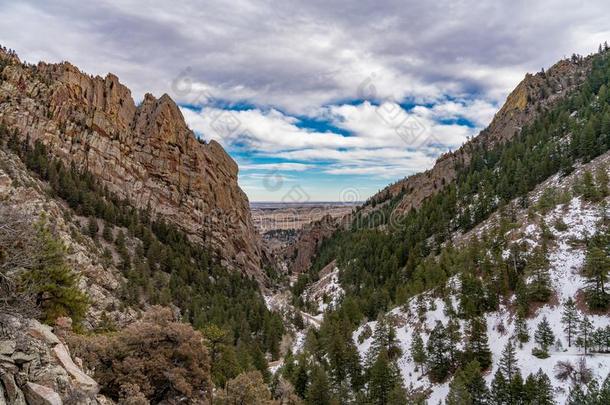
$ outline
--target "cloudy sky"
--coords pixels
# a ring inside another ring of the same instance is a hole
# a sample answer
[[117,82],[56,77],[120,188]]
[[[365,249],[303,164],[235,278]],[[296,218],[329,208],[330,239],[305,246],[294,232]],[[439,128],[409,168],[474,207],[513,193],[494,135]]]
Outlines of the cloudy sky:
[[605,1],[521,1],[487,2],[460,0],[428,2],[414,1],[248,1],[118,1],[0,1],[0,44],[16,50],[27,62],[68,60],[93,75],[114,72],[131,90],[137,102],[148,91],[158,96],[167,92],[178,102],[189,125],[200,137],[219,140],[240,165],[240,183],[252,201],[363,200],[390,182],[432,166],[439,154],[457,147],[487,125],[512,88],[529,72],[534,72],[574,53],[588,54],[610,37]]

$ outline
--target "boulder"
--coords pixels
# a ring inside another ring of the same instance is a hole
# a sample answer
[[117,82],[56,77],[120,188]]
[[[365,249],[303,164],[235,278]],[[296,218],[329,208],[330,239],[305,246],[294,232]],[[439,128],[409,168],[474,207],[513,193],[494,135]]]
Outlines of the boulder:
[[90,377],[83,372],[73,361],[66,347],[61,342],[52,349],[56,357],[65,370],[70,374],[76,384],[85,391],[92,394],[97,394],[99,390],[98,384]]
[[28,334],[33,337],[42,341],[52,346],[60,343],[59,339],[52,331],[50,326],[42,324],[35,320],[31,320],[28,330]]
[[63,402],[59,394],[52,389],[45,386],[41,385],[31,382],[27,382],[25,386],[25,396],[27,400],[29,405],[63,405]]

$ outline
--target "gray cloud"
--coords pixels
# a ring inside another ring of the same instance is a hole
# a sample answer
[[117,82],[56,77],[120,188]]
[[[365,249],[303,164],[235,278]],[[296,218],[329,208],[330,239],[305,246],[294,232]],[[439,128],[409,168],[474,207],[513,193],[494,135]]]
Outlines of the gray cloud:
[[441,1],[430,3],[415,1],[338,1],[230,2],[216,1],[154,2],[117,1],[79,2],[78,1],[0,1],[2,43],[15,49],[27,60],[70,60],[85,70],[101,74],[113,71],[134,90],[135,98],[141,98],[145,91],[170,92],[171,79],[187,66],[191,66],[193,80],[207,86],[216,97],[279,108],[301,114],[319,106],[355,97],[358,84],[373,72],[386,78],[386,87],[378,89],[385,95],[431,99],[448,94],[454,96],[476,93],[485,99],[498,103],[525,73],[548,65],[566,54],[591,52],[608,32],[604,16],[605,2],[594,1],[584,4],[574,1],[509,2]]

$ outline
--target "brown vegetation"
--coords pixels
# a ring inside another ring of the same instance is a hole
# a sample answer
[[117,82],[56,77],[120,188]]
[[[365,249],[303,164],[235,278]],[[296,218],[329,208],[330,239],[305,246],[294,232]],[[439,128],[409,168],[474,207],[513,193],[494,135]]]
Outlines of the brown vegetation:
[[96,380],[101,384],[103,393],[115,400],[133,404],[150,402],[157,403],[164,401],[171,403],[185,398],[192,403],[202,403],[209,397],[211,390],[209,355],[200,332],[196,331],[189,325],[176,320],[170,309],[156,306],[147,311],[141,320],[116,333],[88,337],[73,335],[69,338],[71,345],[89,368],[94,370]]

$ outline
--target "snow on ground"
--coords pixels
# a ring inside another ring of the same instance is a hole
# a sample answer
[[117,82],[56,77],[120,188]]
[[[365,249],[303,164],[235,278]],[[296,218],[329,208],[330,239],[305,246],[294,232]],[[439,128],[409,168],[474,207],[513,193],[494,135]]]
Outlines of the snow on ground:
[[333,266],[326,269],[326,268],[321,271],[319,280],[317,281],[307,288],[303,295],[305,300],[313,302],[316,306],[318,314],[316,317],[321,321],[322,319],[321,315],[328,309],[336,307],[344,293],[344,291],[339,282],[339,267]]
[[[573,346],[569,349],[561,322],[562,304],[569,297],[575,298],[576,294],[584,287],[584,281],[579,273],[584,262],[585,252],[585,243],[573,243],[594,235],[601,214],[598,206],[592,206],[575,196],[568,204],[558,206],[542,217],[555,235],[555,239],[549,248],[550,276],[558,299],[539,308],[527,323],[530,334],[530,341],[517,349],[517,357],[523,378],[541,368],[545,371],[553,383],[557,404],[564,404],[569,390],[569,383],[560,381],[555,378],[553,370],[558,361],[569,361],[576,364],[583,355],[583,351]],[[434,310],[427,309],[423,325],[419,325],[417,314],[417,296],[404,307],[396,308],[389,312],[397,320],[397,334],[403,353],[398,362],[406,386],[418,389],[432,389],[427,403],[436,405],[445,398],[449,390],[449,383],[432,385],[427,377],[422,375],[421,370],[417,372],[410,355],[410,346],[415,333],[421,330],[424,345],[437,319],[447,325],[448,318],[445,314],[445,304],[442,299],[434,298]],[[489,345],[492,352],[493,368],[484,376],[489,385],[498,366],[501,354],[506,344],[514,335],[514,316],[505,306],[501,306],[500,310],[487,315]],[[561,341],[563,348],[552,347],[549,351],[550,357],[546,359],[538,359],[530,353],[535,346],[533,335],[538,324],[546,316],[557,339]],[[586,357],[587,364],[598,380],[603,380],[610,372],[610,354],[594,354]],[[536,245],[541,233],[540,217],[521,224],[520,231],[523,239],[529,242],[530,247]],[[358,338],[367,325],[363,325],[352,334],[363,359],[371,344],[372,336],[359,343]],[[606,316],[590,315],[590,319],[596,328],[610,324],[610,318]],[[552,226],[560,218],[567,226],[565,231],[559,231]],[[430,294],[424,294],[428,306],[432,300]],[[374,331],[376,321],[366,324]],[[453,296],[453,304],[457,309],[457,299]],[[458,281],[453,278],[449,282],[454,284]],[[462,333],[465,326],[462,321]]]

